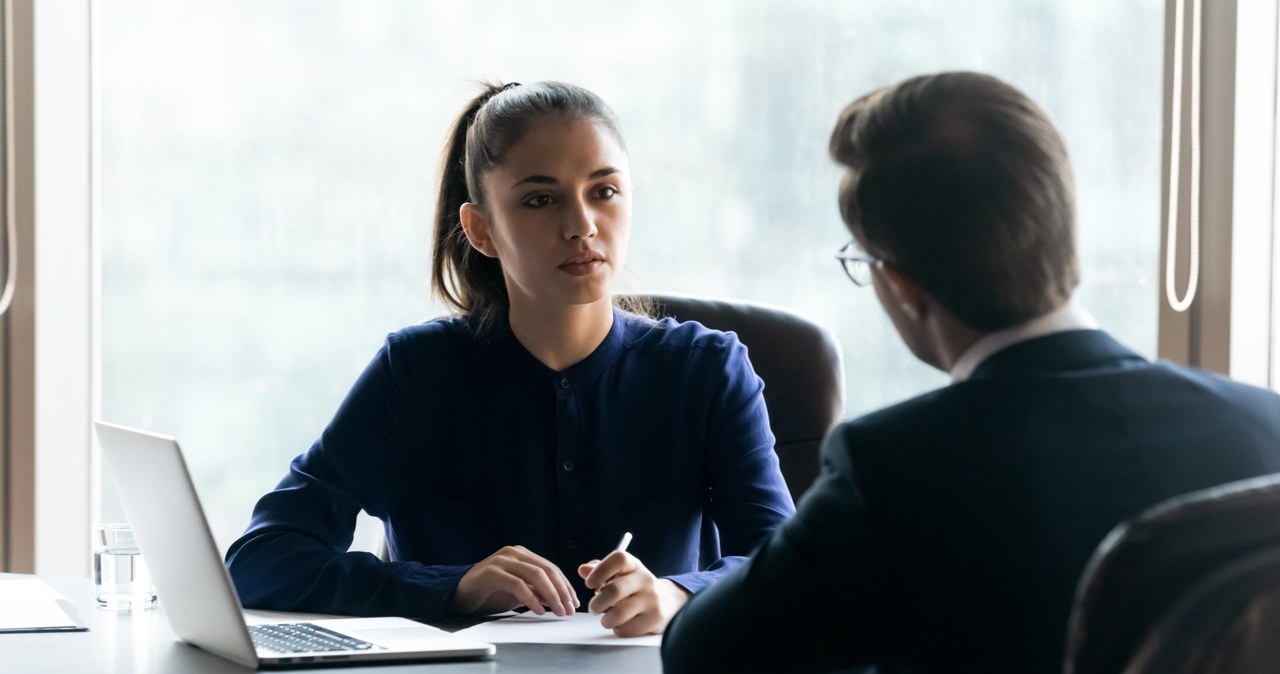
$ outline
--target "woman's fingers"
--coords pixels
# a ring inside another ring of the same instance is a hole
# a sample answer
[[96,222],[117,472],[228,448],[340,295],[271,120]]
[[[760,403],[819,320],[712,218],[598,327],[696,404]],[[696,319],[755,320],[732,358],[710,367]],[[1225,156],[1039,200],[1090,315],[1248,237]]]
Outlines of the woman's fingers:
[[[574,612],[579,604],[576,593],[573,589],[568,579],[556,565],[542,557],[520,546],[515,546],[518,551],[517,556],[520,560],[532,565],[541,570],[554,589],[548,593],[540,595],[548,599],[556,599],[562,608],[562,612],[557,612],[557,615],[567,615]],[[548,600],[547,605],[554,607],[554,603]],[[534,573],[534,578],[542,579]]]
[[[607,614],[631,597],[644,591],[646,583],[644,578],[639,574],[628,574],[614,578],[599,589],[588,605],[588,610],[594,614]],[[607,623],[605,627],[612,627]]]
[[634,594],[616,604],[604,614],[600,622],[603,627],[613,630],[616,635],[622,637],[632,637],[661,631],[657,612],[657,601],[652,595]]
[[[553,576],[559,573],[557,568],[553,572],[538,564],[521,561],[516,561],[509,565],[506,570],[518,580],[530,588],[535,595],[536,602],[547,606],[557,615],[562,616],[570,614],[574,611],[572,604],[563,594],[562,590],[558,588]],[[543,613],[530,604],[529,608],[539,614]]]
[[453,612],[469,614],[507,610],[524,605],[539,616],[545,613],[544,605],[557,615],[563,616],[574,612],[578,604],[577,597],[567,579],[559,568],[544,558],[520,546],[509,546],[501,549],[475,565],[460,580],[450,604]]
[[[592,613],[603,614],[600,624],[622,638],[648,634],[661,634],[673,616],[688,599],[688,592],[668,579],[659,579],[633,557],[623,571],[611,577],[598,589],[595,597],[589,603],[589,609]],[[608,562],[607,557],[600,566]]]
[[532,586],[522,578],[505,569],[493,568],[491,573],[495,576],[493,585],[495,592],[505,592],[511,594],[519,604],[527,607],[537,615],[543,615],[546,611],[543,601]]
[[614,551],[597,563],[584,577],[584,583],[587,588],[598,590],[612,579],[618,576],[628,574],[644,568],[637,558],[626,552]]
[[[546,614],[546,607],[559,616],[571,615],[578,605],[577,597],[563,572],[548,560],[520,546],[510,546],[501,549],[475,565],[460,579],[449,609],[460,614],[490,613],[525,606],[538,615]],[[687,601],[688,593],[670,580],[656,578],[638,559],[626,552],[615,551],[601,560],[593,560],[579,566],[578,571],[587,586],[597,591],[588,607],[592,613],[603,614],[601,625],[624,637],[661,633],[674,614]]]

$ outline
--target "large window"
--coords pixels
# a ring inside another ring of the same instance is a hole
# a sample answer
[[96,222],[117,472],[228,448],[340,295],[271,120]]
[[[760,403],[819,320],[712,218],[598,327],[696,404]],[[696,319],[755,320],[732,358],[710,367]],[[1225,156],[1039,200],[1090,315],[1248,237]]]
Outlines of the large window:
[[350,384],[390,331],[440,313],[428,290],[429,234],[439,151],[447,125],[479,79],[571,81],[595,90],[620,113],[637,186],[628,288],[738,297],[793,307],[832,326],[843,339],[850,416],[946,383],[902,347],[871,292],[851,286],[831,256],[848,238],[834,206],[838,173],[826,155],[827,136],[839,110],[856,95],[914,73],[957,69],[983,70],[1009,79],[1047,107],[1066,136],[1076,166],[1084,282],[1077,296],[1115,335],[1149,357],[1155,353],[1159,253],[1163,3],[1062,0],[843,2],[824,0],[662,1],[600,5],[558,0],[533,3],[306,0],[226,0],[207,3],[116,0],[100,3],[96,71],[100,93],[100,218],[102,229],[102,411],[105,418],[179,436],[220,545],[225,548],[245,526],[254,503],[318,435]]

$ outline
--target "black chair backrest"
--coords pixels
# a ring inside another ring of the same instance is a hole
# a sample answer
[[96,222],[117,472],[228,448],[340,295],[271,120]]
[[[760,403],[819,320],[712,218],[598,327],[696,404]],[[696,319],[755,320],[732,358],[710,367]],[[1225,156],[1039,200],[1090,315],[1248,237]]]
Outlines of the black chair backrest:
[[830,329],[787,309],[745,301],[703,298],[666,294],[642,295],[650,301],[655,317],[671,317],[681,321],[696,321],[712,329],[734,332],[746,347],[752,365],[765,384],[764,395],[783,475],[793,498],[797,501],[815,480],[820,470],[819,450],[824,436],[843,415],[844,395],[843,365],[839,343]]
[[1191,493],[1159,504],[1115,528],[1100,545],[1086,569],[1077,590],[1067,645],[1067,674],[1122,672],[1134,674],[1193,672],[1280,672],[1280,473]]

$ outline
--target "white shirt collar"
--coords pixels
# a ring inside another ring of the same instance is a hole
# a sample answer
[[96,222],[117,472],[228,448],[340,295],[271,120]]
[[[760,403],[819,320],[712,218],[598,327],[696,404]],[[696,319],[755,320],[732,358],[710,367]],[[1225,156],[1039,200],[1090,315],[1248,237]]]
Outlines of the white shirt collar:
[[1055,310],[1025,323],[1009,328],[986,334],[965,350],[955,362],[951,370],[951,383],[957,383],[967,380],[984,361],[996,353],[1014,344],[1054,333],[1073,330],[1098,328],[1097,321],[1086,311],[1070,301]]

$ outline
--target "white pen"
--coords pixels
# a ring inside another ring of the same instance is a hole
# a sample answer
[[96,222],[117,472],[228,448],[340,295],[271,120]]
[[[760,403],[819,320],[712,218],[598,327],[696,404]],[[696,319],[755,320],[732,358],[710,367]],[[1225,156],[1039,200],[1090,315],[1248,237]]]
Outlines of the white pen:
[[615,552],[625,552],[627,549],[633,537],[630,532],[624,532],[624,533],[619,542],[615,548]]

